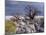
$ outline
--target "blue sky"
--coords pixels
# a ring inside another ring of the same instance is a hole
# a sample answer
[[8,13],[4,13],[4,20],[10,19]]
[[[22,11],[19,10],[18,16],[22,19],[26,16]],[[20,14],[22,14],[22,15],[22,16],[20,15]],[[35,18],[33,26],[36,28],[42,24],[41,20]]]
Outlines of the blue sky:
[[24,16],[25,14],[25,10],[24,10],[27,5],[31,5],[31,6],[36,8],[40,11],[42,12],[38,15],[41,16],[45,15],[44,14],[44,3],[40,2],[30,2],[18,1],[9,1],[7,0],[5,3],[5,15],[8,16],[12,16],[16,15],[16,12],[21,13],[19,14]]

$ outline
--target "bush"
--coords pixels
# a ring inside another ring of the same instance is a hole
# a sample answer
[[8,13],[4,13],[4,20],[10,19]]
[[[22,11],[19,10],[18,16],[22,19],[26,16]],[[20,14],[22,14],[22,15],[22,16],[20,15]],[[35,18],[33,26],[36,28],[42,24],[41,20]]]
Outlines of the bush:
[[7,20],[5,20],[5,32],[15,32],[16,28],[16,26],[13,21]]

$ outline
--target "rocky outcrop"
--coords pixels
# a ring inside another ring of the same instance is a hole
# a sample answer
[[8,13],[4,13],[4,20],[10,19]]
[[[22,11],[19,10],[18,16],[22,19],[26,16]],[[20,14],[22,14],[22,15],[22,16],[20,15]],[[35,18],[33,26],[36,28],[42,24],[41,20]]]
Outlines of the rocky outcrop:
[[[29,17],[26,17],[22,16],[24,17],[20,16],[14,16],[9,19],[15,22],[14,23],[16,24],[16,34],[18,34],[29,33],[42,32],[44,32],[44,17],[38,17],[40,18],[37,17],[36,19],[36,17],[32,20],[31,21]],[[16,22],[18,23],[15,23]]]

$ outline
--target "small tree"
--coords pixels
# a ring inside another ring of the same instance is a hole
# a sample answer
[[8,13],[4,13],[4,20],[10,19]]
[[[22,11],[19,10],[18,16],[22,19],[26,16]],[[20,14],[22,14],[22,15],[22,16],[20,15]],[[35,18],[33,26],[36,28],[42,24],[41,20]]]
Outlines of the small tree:
[[25,7],[25,10],[26,14],[25,15],[29,17],[31,18],[29,19],[34,19],[35,15],[38,15],[39,12],[40,15],[41,12],[37,10],[38,9],[31,7],[33,6],[27,5],[27,7]]

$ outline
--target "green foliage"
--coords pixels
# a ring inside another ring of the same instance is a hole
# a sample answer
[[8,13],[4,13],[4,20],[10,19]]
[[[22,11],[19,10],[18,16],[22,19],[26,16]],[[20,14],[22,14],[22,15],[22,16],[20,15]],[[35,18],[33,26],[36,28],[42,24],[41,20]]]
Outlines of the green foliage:
[[5,20],[5,32],[15,32],[16,28],[16,26],[13,21],[7,20]]

